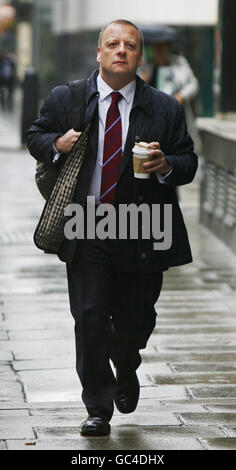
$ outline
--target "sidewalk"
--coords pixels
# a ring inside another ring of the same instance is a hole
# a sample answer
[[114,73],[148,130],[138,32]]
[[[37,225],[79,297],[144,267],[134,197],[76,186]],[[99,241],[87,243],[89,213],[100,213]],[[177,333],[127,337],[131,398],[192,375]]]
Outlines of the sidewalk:
[[1,113],[0,124],[0,134],[6,137],[0,143],[1,173],[0,177],[1,219],[0,246],[0,372],[2,386],[0,392],[0,449],[20,449],[24,450],[45,449],[71,449],[75,450],[106,449],[176,450],[181,449],[236,449],[236,256],[198,223],[198,177],[192,185],[181,188],[181,202],[193,250],[194,263],[167,271],[165,275],[164,287],[157,305],[158,315],[157,326],[149,342],[149,347],[142,352],[143,362],[138,371],[141,387],[141,396],[137,410],[129,415],[122,415],[116,409],[112,422],[111,436],[96,438],[84,438],[80,436],[79,425],[88,416],[81,400],[81,387],[75,371],[75,361],[73,320],[69,310],[65,266],[55,256],[45,255],[34,246],[31,238],[43,206],[43,201],[34,184],[35,161],[23,150],[19,149],[13,138],[16,134],[16,118],[9,116],[5,121]]

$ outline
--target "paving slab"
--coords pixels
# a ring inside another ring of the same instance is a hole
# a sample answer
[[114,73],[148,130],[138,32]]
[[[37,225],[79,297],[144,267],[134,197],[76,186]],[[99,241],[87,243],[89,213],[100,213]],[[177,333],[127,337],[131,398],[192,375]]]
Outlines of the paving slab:
[[[58,300],[58,294],[56,297],[55,294],[51,300],[51,306],[49,302],[38,302],[38,297],[33,299],[31,296],[21,296],[18,298],[16,298],[20,296],[13,296],[16,297],[15,302],[9,303],[8,301],[4,301],[4,303],[0,311],[6,315],[6,319],[13,320],[17,320],[18,315],[21,322],[25,315],[32,319],[32,322],[37,321],[39,313],[43,318],[46,322],[48,316],[55,314],[55,319],[60,320],[60,315],[70,314],[69,306],[67,301]],[[24,316],[21,318],[22,314]],[[36,317],[34,320],[34,315]]]
[[[194,412],[205,412],[206,410],[205,406],[199,403],[192,400],[187,400],[179,401],[177,400],[173,403],[170,401],[165,402],[161,401],[158,403],[156,400],[152,399],[152,407],[153,413],[157,414],[164,409],[165,411],[169,411],[177,413],[188,411],[190,410]],[[140,399],[139,401],[138,408],[141,412],[143,408],[149,409],[150,405],[150,403],[148,403],[148,399]]]
[[13,296],[9,294],[4,294],[4,296],[0,296],[0,300],[4,300],[1,306],[1,311],[5,313],[5,314],[10,313],[19,312],[23,314],[28,312],[36,312],[37,315],[40,310],[44,315],[44,311],[58,311],[58,313],[66,311],[64,309],[68,307],[69,305],[68,293],[66,294],[58,292],[53,294],[42,294],[36,297],[36,296],[29,293],[28,295],[15,293],[15,295]]
[[0,450],[7,450],[7,445],[5,441],[1,440],[0,443]]
[[186,412],[184,413],[180,413],[180,417],[183,421],[185,424],[192,425],[198,424],[209,425],[213,425],[211,424],[218,425],[236,425],[236,413],[230,412],[232,413],[223,413],[225,412],[217,413],[198,413]]
[[234,438],[225,437],[223,438],[217,438],[201,439],[200,442],[209,450],[236,450],[236,437]]
[[192,397],[196,399],[201,398],[213,398],[211,397],[219,398],[223,398],[236,397],[236,386],[234,385],[226,385],[228,386],[222,385],[208,385],[207,387],[201,386],[203,387],[194,387],[188,388],[189,392],[192,396]]
[[83,450],[83,451],[98,450],[156,450],[154,451],[163,450],[205,450],[198,440],[193,438],[182,438],[150,437],[146,438],[145,436],[137,438],[133,440],[119,438],[118,442],[114,437],[110,436],[108,437],[95,438],[67,439],[47,440],[39,439],[36,441],[32,440],[27,442],[20,440],[11,440],[6,442],[8,450],[74,450],[78,451]]
[[[47,310],[42,312],[42,306],[38,312],[38,316],[31,313],[20,313],[19,311],[15,313],[9,313],[5,314],[4,328],[8,329],[12,332],[16,332],[17,329],[28,335],[28,330],[32,331],[39,330],[50,330],[55,328],[55,330],[64,329],[72,330],[74,325],[74,321],[71,314],[66,310],[59,314],[58,311],[51,310]],[[30,309],[33,309],[32,304]]]
[[67,356],[59,359],[55,359],[31,360],[29,359],[24,361],[18,360],[20,361],[12,361],[13,370],[18,371],[30,370],[34,371],[39,370],[56,369],[75,368],[75,359],[74,355],[69,357],[69,355]]
[[209,312],[205,311],[200,312],[190,312],[188,311],[177,314],[176,310],[174,314],[166,312],[162,315],[164,316],[159,316],[158,321],[158,326],[164,325],[166,326],[175,324],[176,325],[182,325],[184,322],[186,326],[196,326],[204,324],[206,326],[214,324],[221,328],[223,321],[225,325],[236,325],[236,320],[235,315],[233,316],[227,315],[223,312],[211,313],[209,316]]
[[[21,371],[18,374],[24,384],[27,400],[31,402],[38,401],[46,401],[81,400],[81,396],[82,388],[76,372],[75,367],[64,369],[62,368],[45,370],[39,369],[37,371],[33,370]],[[138,375],[141,387],[141,396],[142,394],[142,388],[146,388],[151,382],[148,375],[143,371],[139,371]]]
[[174,351],[170,350],[165,349],[164,351],[158,348],[158,354],[156,351],[156,356],[155,360],[163,362],[174,362],[183,363],[191,361],[198,362],[200,361],[204,363],[215,362],[228,362],[236,361],[236,353],[232,352],[228,352],[218,351],[212,352],[212,350],[207,351],[199,353],[199,352],[186,350],[173,352]]
[[[218,397],[214,398],[210,397],[202,399],[198,399],[196,400],[191,397],[189,403],[192,403],[193,405],[200,404],[205,407],[206,406],[208,406],[208,404],[212,405],[227,404],[225,405],[235,404],[235,397],[221,398]],[[187,402],[187,400],[171,399],[162,399],[161,402],[164,405],[176,404],[177,405],[182,404]]]
[[231,317],[228,315],[224,317],[223,312],[219,314],[211,314],[211,316],[206,312],[202,312],[202,316],[199,312],[187,313],[180,313],[178,316],[175,311],[175,316],[167,313],[163,317],[159,317],[158,322],[159,327],[163,325],[164,326],[173,325],[173,322],[176,326],[184,324],[189,327],[194,326],[198,326],[204,324],[206,326],[214,324],[221,328],[222,324],[222,319],[224,319],[224,325],[236,325],[236,320],[235,316]]
[[224,426],[224,430],[227,435],[228,436],[232,437],[236,437],[236,426],[232,426],[226,425]]
[[180,385],[169,385],[171,386],[166,385],[162,385],[160,386],[146,387],[142,387],[140,390],[140,398],[158,398],[159,400],[163,399],[172,398],[187,398],[191,399],[190,395],[188,395],[188,393],[185,387]]
[[198,335],[212,334],[216,333],[217,336],[217,334],[224,335],[226,333],[235,333],[236,331],[236,326],[232,325],[226,326],[219,325],[221,326],[210,325],[212,326],[207,326],[205,325],[200,327],[195,325],[190,327],[190,326],[185,325],[175,326],[167,326],[161,326],[157,327],[154,331],[154,333],[164,335],[168,334],[169,335],[183,335],[183,339],[185,342],[185,335],[193,335],[200,334]]
[[[231,286],[227,283],[220,283],[222,282],[214,283],[210,283],[196,282],[197,281],[187,284],[186,282],[185,287],[185,293],[189,290],[192,292],[194,288],[197,292],[199,289],[199,284],[201,287],[202,291],[207,290],[209,290],[210,287],[214,289],[218,289],[226,294],[231,291]],[[168,291],[170,291],[179,289],[183,287],[183,284],[179,283],[168,283],[170,284],[164,288]]]
[[68,419],[68,416],[71,420],[71,416],[73,418],[79,419],[77,418],[82,416],[82,417],[86,415],[86,410],[85,412],[84,404],[81,402],[74,402],[74,407],[73,407],[69,405],[73,404],[68,402],[64,404],[61,403],[60,406],[56,406],[57,404],[58,403],[54,403],[52,408],[49,407],[49,403],[45,406],[39,408],[32,406],[34,404],[31,404],[30,411],[30,415],[33,416],[45,416],[49,417],[52,416],[56,418],[56,417],[61,416]]
[[175,316],[177,319],[180,314],[187,315],[188,311],[191,319],[191,315],[195,315],[199,312],[200,315],[206,314],[207,315],[221,314],[226,315],[226,314],[232,315],[232,307],[230,303],[223,297],[222,299],[217,299],[217,302],[214,300],[206,298],[205,299],[200,297],[193,302],[187,299],[183,300],[181,297],[174,300],[173,296],[169,295],[169,299],[167,298],[163,299],[161,294],[158,301],[155,305],[159,313],[159,317],[166,315]]
[[22,391],[22,386],[20,382],[19,381],[11,380],[6,379],[1,381],[0,394],[0,402],[3,401],[10,401],[8,400],[17,401],[24,401],[24,399]]
[[1,327],[0,332],[0,340],[8,340],[8,336],[7,332],[3,329]]
[[[157,422],[160,416],[164,416],[165,413],[167,417],[171,415],[171,420],[174,412],[178,413],[185,412],[190,410],[196,412],[205,412],[206,408],[200,404],[196,403],[191,403],[187,402],[179,404],[170,404],[163,405],[161,402],[153,400],[152,402],[151,413],[156,417]],[[29,411],[31,416],[40,415],[44,415],[48,416],[51,415],[55,416],[60,415],[68,417],[69,416],[76,416],[81,414],[82,411],[83,415],[85,412],[83,402],[79,403],[73,407],[69,407],[67,402],[65,405],[61,404],[58,408],[55,403],[53,408],[48,407],[44,407],[38,408],[31,405]],[[140,399],[136,410],[134,415],[129,415],[135,418],[137,414],[142,415],[146,413],[150,414],[150,403],[144,399]],[[114,416],[122,417],[119,412],[115,406],[114,412]],[[5,413],[5,410],[0,410],[1,415],[1,411]],[[176,422],[176,418],[174,418],[175,424]]]
[[51,410],[56,409],[63,409],[67,410],[67,408],[78,408],[82,407],[84,411],[84,406],[82,403],[78,402],[59,401],[57,402],[35,402],[29,403],[31,402],[26,402],[22,403],[17,401],[7,401],[5,402],[0,402],[0,409],[30,409],[28,410],[35,409],[40,409],[44,410],[51,409]]
[[[150,410],[150,408],[156,412],[163,410],[173,411],[178,410],[178,412],[191,410],[202,412],[206,410],[208,405],[213,407],[216,406],[235,406],[235,398],[225,399],[213,399],[211,398],[202,400],[184,399],[163,399],[159,400],[158,398],[140,398],[137,410],[142,411],[143,406]],[[30,410],[31,415],[37,414],[62,413],[70,414],[82,411],[85,412],[84,404],[82,402],[70,401],[72,402],[65,401],[59,402],[35,402],[31,403],[27,402],[22,403],[16,402],[0,402],[0,410],[9,410],[7,409],[18,410],[25,409]],[[115,413],[119,414],[120,413],[115,410]]]
[[215,405],[210,403],[206,405],[206,409],[212,412],[222,412],[227,413],[225,412],[233,413],[231,412],[236,413],[236,400],[235,398],[235,403],[229,404],[223,403],[225,404],[215,404]]
[[[210,335],[208,334],[196,335],[192,334],[188,336],[186,335],[183,340],[183,335],[171,335],[171,344],[172,348],[181,345],[191,345],[194,343],[195,347],[199,346],[204,348],[204,345],[217,345],[221,344],[222,348],[226,345],[231,345],[235,346],[236,342],[236,334],[232,334],[228,333],[223,335],[219,334]],[[151,345],[156,341],[159,347],[167,346],[170,342],[170,335],[162,335],[157,333],[155,339],[155,333],[151,338]]]
[[20,401],[14,400],[10,401],[6,400],[7,401],[0,401],[0,410],[26,410],[30,408],[30,406],[28,403]]
[[[172,412],[165,410],[159,411],[155,413],[150,410],[144,409],[137,409],[136,413],[129,415],[131,416],[121,415],[116,409],[112,421],[112,426],[154,426],[159,425],[157,426],[179,425],[179,418]],[[76,409],[76,413],[71,410],[67,413],[58,412],[42,413],[32,413],[25,418],[25,423],[33,428],[44,426],[55,428],[56,427],[62,427],[64,428],[80,426],[81,422],[85,420],[87,416],[85,409],[81,407]],[[1,424],[7,426],[11,424],[17,425],[22,423],[22,418],[20,414],[15,415],[13,413],[10,415],[1,415]]]
[[14,381],[15,380],[16,382],[17,378],[17,377],[15,373],[10,364],[1,364],[0,362],[0,380],[8,380],[10,379]]
[[[194,354],[199,352],[199,345],[192,344],[186,345],[183,342],[182,345],[175,345],[174,347],[170,344],[167,349],[167,347],[162,347],[158,348],[158,344],[157,342],[152,345],[153,349],[154,349],[159,352],[165,352],[170,353],[176,350],[176,354],[181,353],[192,353]],[[207,344],[201,345],[201,354],[214,353],[218,354],[221,353],[225,354],[223,353],[229,354],[227,353],[232,353],[232,357],[236,350],[236,345],[232,344],[224,344],[218,343],[212,345]]]
[[226,363],[228,362],[222,363],[224,362],[214,363],[211,362],[207,363],[198,363],[192,362],[186,363],[188,362],[184,363],[171,363],[171,368],[176,372],[206,372],[204,371],[211,372],[226,372],[224,371],[232,372],[236,371],[236,364],[234,363]]
[[[163,425],[149,426],[140,426],[118,425],[116,426],[112,426],[112,435],[116,440],[125,439],[129,440],[142,439],[143,435],[147,440],[153,435],[157,438],[156,443],[158,443],[160,438],[170,438],[168,437],[176,438],[183,437],[187,438],[196,437],[223,437],[225,433],[215,426],[173,426],[175,425],[167,426]],[[80,426],[76,427],[34,427],[34,431],[39,439],[78,439]]]
[[220,300],[218,297],[217,301],[211,298],[203,298],[199,296],[194,302],[191,302],[191,299],[184,299],[184,300],[180,297],[176,298],[173,294],[169,293],[169,298],[167,297],[163,298],[162,293],[165,291],[163,290],[155,306],[159,312],[159,316],[168,315],[174,315],[178,318],[178,314],[186,314],[189,310],[190,316],[199,312],[200,315],[204,313],[204,312],[208,315],[214,315],[214,313],[221,313],[226,314],[226,312],[230,315],[232,308],[231,303],[222,297]]
[[[169,303],[173,300],[175,302],[180,302],[185,305],[186,301],[194,305],[198,301],[205,302],[203,301],[209,300],[217,302],[220,300],[225,298],[225,294],[216,290],[202,291],[201,289],[192,291],[178,290],[172,290],[170,295],[170,292],[164,289],[161,294],[160,300],[164,303]],[[165,276],[167,283],[167,276]]]
[[13,360],[13,356],[11,350],[10,352],[9,348],[8,346],[7,350],[1,350],[0,348],[0,362],[12,361]]
[[25,416],[29,417],[29,413],[28,410],[24,409],[0,409],[0,420],[5,417],[10,417]]
[[143,363],[142,366],[137,369],[138,378],[144,375],[148,376],[149,385],[150,384],[152,384],[151,375],[152,374],[157,371],[162,374],[169,374],[171,371],[170,365],[164,362],[158,362],[158,364],[155,363],[155,356],[152,356],[152,361]]
[[82,390],[80,382],[76,373],[75,369],[53,369],[49,370],[23,371],[18,373],[24,384],[27,401],[33,402],[42,401],[48,402],[49,401],[64,401],[62,400],[71,401],[81,401],[81,394]]
[[10,295],[21,294],[25,295],[32,294],[38,295],[38,296],[42,294],[56,294],[61,291],[63,291],[66,295],[67,291],[67,287],[64,283],[63,288],[59,285],[55,283],[56,284],[48,284],[48,283],[43,286],[40,286],[36,279],[34,284],[32,281],[24,282],[16,282],[12,288],[12,282],[9,281],[0,285],[0,295],[4,295],[6,294]]
[[73,326],[66,323],[64,328],[53,328],[53,324],[50,329],[41,329],[13,330],[9,329],[8,331],[9,339],[12,340],[40,340],[44,341],[45,340],[67,340],[73,342],[74,340],[74,333]]
[[7,423],[6,420],[1,420],[0,423],[0,439],[19,439],[34,438],[35,436],[31,426],[27,424],[25,417],[21,418],[21,422],[19,423],[11,422]]
[[179,420],[177,416],[175,416],[173,412],[169,412],[168,410],[161,411],[159,410],[156,412],[147,408],[143,410],[142,408],[138,407],[135,413],[130,414],[130,416],[115,414],[112,420],[112,426],[116,425],[138,426],[142,425],[153,426],[175,425],[179,425]]
[[[9,350],[9,346],[11,349],[14,353],[14,357],[16,360],[35,359],[59,358],[69,355],[71,356],[75,355],[74,346],[74,342],[66,340],[60,339],[62,340],[44,340],[42,345],[42,340],[36,340],[20,341],[12,340],[8,346],[2,346]],[[2,347],[1,343],[0,347]]]
[[[38,427],[56,428],[57,427],[63,428],[74,427],[80,426],[81,422],[83,422],[87,417],[87,412],[82,409],[77,409],[77,413],[60,414],[56,413],[56,414],[51,413],[47,415],[43,414],[34,415],[30,415],[30,410],[27,416],[22,417],[21,415],[9,415],[1,416],[1,425],[3,429],[4,425],[6,427],[16,426],[16,428],[20,427],[24,423],[29,427],[33,428]],[[163,412],[163,420],[168,424],[168,420],[171,421],[171,413],[167,413]],[[172,419],[172,423],[176,424],[176,420]],[[140,419],[142,419],[142,414]]]
[[176,385],[181,384],[187,385],[192,384],[236,384],[236,372],[213,372],[209,373],[188,373],[184,374],[178,373],[166,375],[154,374],[150,375],[152,384],[174,384]]

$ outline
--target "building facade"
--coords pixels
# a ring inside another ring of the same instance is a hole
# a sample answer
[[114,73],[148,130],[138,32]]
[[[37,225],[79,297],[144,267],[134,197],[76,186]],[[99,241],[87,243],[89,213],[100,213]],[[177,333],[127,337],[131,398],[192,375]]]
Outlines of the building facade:
[[213,74],[214,42],[215,32],[218,22],[218,0],[207,0],[207,9],[205,0],[152,0],[120,0],[119,2],[104,0],[99,1],[95,0],[33,0],[33,52],[32,65],[39,71],[41,84],[41,93],[44,97],[51,87],[60,83],[66,83],[71,80],[86,77],[97,66],[96,59],[96,53],[98,34],[103,25],[113,19],[126,18],[139,25],[146,24],[168,24],[176,27],[179,33],[179,49],[188,59],[200,83],[198,114],[209,117],[213,111]]

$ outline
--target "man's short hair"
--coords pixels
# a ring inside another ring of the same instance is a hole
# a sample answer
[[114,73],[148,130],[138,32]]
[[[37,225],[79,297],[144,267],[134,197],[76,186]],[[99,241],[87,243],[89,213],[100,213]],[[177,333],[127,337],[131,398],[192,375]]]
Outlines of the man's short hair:
[[104,26],[100,32],[98,41],[98,45],[99,49],[101,47],[102,39],[103,34],[105,30],[109,25],[114,24],[124,24],[130,26],[131,26],[136,29],[139,35],[140,43],[140,49],[142,53],[144,45],[144,40],[143,36],[141,32],[135,24],[130,21],[123,19],[119,19],[111,21]]

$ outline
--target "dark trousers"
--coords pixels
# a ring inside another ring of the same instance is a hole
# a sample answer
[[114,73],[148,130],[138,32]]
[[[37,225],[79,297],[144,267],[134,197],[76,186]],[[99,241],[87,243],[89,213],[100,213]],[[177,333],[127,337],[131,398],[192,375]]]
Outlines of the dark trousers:
[[79,240],[76,254],[72,263],[67,263],[67,274],[71,312],[75,321],[76,367],[83,389],[82,398],[90,416],[102,416],[110,420],[114,411],[113,398],[117,388],[116,381],[110,363],[110,358],[115,366],[123,370],[136,370],[142,361],[138,350],[144,348],[155,326],[156,316],[154,305],[160,294],[163,276],[162,272],[153,274],[136,274],[116,271],[111,263],[110,248],[110,240]]

